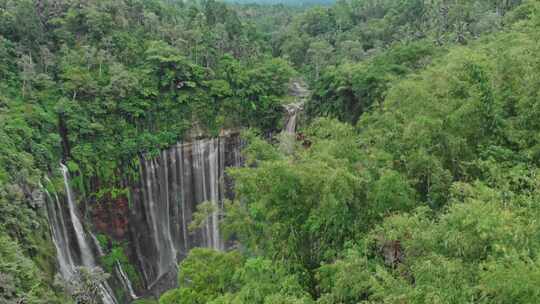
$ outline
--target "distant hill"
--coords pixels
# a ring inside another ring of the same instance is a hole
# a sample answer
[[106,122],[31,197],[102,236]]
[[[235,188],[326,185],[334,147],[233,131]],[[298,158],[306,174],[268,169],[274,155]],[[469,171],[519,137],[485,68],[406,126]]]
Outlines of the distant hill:
[[235,4],[254,4],[269,5],[282,4],[288,6],[311,6],[320,5],[325,6],[334,4],[336,2],[333,0],[225,0],[225,2]]

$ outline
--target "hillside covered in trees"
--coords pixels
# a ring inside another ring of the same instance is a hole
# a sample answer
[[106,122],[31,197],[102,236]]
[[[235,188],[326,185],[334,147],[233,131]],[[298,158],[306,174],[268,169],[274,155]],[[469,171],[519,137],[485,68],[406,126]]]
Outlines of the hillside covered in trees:
[[287,6],[212,1],[118,0],[0,0],[0,303],[163,304],[212,304],[501,303],[538,303],[540,299],[540,67],[540,2],[533,0],[347,0],[324,6]]

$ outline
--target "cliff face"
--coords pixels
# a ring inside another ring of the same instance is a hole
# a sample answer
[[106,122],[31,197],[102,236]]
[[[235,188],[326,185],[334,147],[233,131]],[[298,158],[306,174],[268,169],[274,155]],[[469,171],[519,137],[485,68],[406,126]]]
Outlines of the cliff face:
[[[123,246],[124,252],[142,280],[133,285],[138,290],[133,290],[131,282],[120,266],[112,274],[115,287],[121,286],[130,292],[129,297],[121,297],[132,299],[136,296],[159,295],[177,284],[177,265],[194,247],[206,247],[224,251],[228,246],[220,236],[219,225],[224,199],[233,199],[233,180],[226,175],[226,168],[242,165],[241,151],[242,141],[236,131],[223,132],[216,138],[203,138],[203,133],[194,131],[190,136],[195,139],[179,143],[162,151],[157,155],[142,155],[139,160],[139,180],[130,182],[129,195],[121,194],[114,197],[109,193],[93,204],[90,213],[94,232],[106,235]],[[296,85],[296,96],[298,102],[286,107],[284,134],[295,135],[297,116],[302,109],[302,100],[306,94],[302,86]],[[200,203],[206,203],[206,219],[195,229],[189,228]],[[94,239],[95,254],[103,255],[93,234],[88,231],[89,237]],[[100,189],[97,181],[95,189]]]
[[[226,168],[242,165],[240,151],[242,143],[237,133],[224,133],[219,137],[194,140],[180,143],[165,150],[155,157],[145,156],[140,157],[140,179],[132,183],[130,188],[131,202],[125,194],[114,197],[108,194],[92,205],[90,212],[94,233],[105,234],[123,246],[124,252],[142,279],[142,284],[135,284],[137,290],[133,290],[131,282],[118,261],[116,261],[111,282],[115,288],[122,287],[124,294],[118,300],[128,302],[138,296],[159,295],[177,284],[177,265],[194,247],[205,247],[223,250],[228,246],[220,237],[219,224],[224,199],[233,197],[232,180],[226,175]],[[49,205],[50,221],[58,253],[58,263],[65,277],[69,277],[77,266],[94,266],[105,254],[94,235],[88,230],[91,225],[70,225],[83,220],[79,211],[69,185],[67,169],[64,169],[65,186],[69,195],[64,199],[69,202],[70,212],[58,198],[51,196]],[[206,219],[197,229],[189,229],[198,206],[204,202],[211,206]],[[91,257],[91,262],[85,262],[84,256]]]
[[127,240],[129,237],[129,203],[127,197],[122,195],[115,198],[108,196],[99,203],[94,206],[92,210],[92,214],[94,227],[97,232],[109,235],[112,238],[116,240]]
[[[222,250],[226,246],[220,236],[219,227],[220,210],[224,199],[232,195],[231,182],[225,174],[225,168],[241,165],[240,149],[241,141],[237,135],[226,135],[216,138],[202,139],[181,143],[162,151],[157,157],[140,158],[140,179],[132,188],[132,196],[133,200],[129,215],[130,247],[133,257],[149,291],[156,294],[175,286],[176,282],[177,265],[193,247],[207,247]],[[213,208],[201,228],[192,231],[188,228],[198,205],[203,202],[209,202]],[[124,232],[123,228],[118,228],[115,232]],[[122,214],[123,210],[113,211]]]
[[[94,232],[106,235],[123,246],[124,252],[142,280],[133,286],[118,259],[111,274],[113,287],[122,287],[125,292],[118,300],[128,302],[138,296],[159,295],[177,284],[177,265],[194,247],[204,247],[224,250],[229,246],[221,237],[219,225],[224,200],[234,198],[233,181],[225,172],[228,167],[242,166],[241,149],[243,144],[237,132],[222,132],[220,136],[213,138],[201,138],[179,143],[153,156],[144,154],[139,160],[139,180],[131,181],[129,197],[123,194],[114,197],[109,193],[92,205],[89,214],[91,218]],[[105,255],[96,238],[88,229],[91,225],[82,225],[74,234],[72,227],[66,223],[76,222],[80,214],[74,204],[74,198],[68,197],[72,210],[70,214],[55,200],[54,208],[50,210],[59,232],[55,235],[58,240],[60,263],[70,266],[63,268],[71,269],[78,265],[86,265],[81,257],[83,252],[93,256],[92,260],[99,263],[100,257]],[[201,203],[205,203],[205,220],[195,229],[189,228]],[[288,132],[294,134],[296,120],[287,115],[285,120],[294,124]],[[67,173],[65,168],[64,176],[67,193],[71,195]],[[81,244],[89,250],[81,250]]]

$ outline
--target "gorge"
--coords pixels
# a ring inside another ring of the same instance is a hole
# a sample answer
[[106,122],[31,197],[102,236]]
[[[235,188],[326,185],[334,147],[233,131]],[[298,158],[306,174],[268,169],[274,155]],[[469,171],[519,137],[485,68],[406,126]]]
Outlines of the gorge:
[[[226,172],[227,168],[243,166],[241,151],[243,144],[239,131],[223,130],[219,136],[207,138],[199,135],[160,151],[157,155],[141,155],[139,159],[140,179],[132,183],[130,190],[129,214],[127,223],[128,231],[124,241],[131,262],[143,279],[142,289],[136,291],[119,261],[115,260],[111,280],[115,286],[115,290],[120,290],[126,303],[138,299],[137,293],[159,297],[159,295],[177,285],[178,263],[187,256],[191,249],[201,247],[223,250],[231,245],[222,239],[219,226],[224,200],[234,198],[233,182]],[[99,265],[99,261],[105,254],[90,225],[84,227],[71,185],[68,169],[64,164],[60,164],[65,190],[65,197],[60,198],[56,193],[52,195],[47,192],[47,207],[51,236],[56,248],[59,271],[65,280],[74,280],[77,268],[82,266],[92,269]],[[283,105],[284,123],[283,134],[294,135],[304,99],[309,93],[302,83],[294,82],[290,85],[291,96],[295,97],[295,103]],[[119,303],[106,280],[100,287],[103,304],[114,304]],[[203,222],[197,227],[191,227],[196,212],[202,212]],[[204,202],[208,210],[197,210]]]
[[[132,206],[129,220],[131,249],[136,257],[136,263],[144,279],[146,291],[157,295],[175,286],[177,271],[177,264],[193,247],[205,247],[223,250],[226,245],[219,233],[219,218],[224,199],[232,197],[232,182],[226,175],[226,168],[239,166],[243,163],[240,151],[242,143],[238,133],[230,133],[219,137],[182,142],[161,152],[157,157],[145,156],[140,159],[141,180],[132,189]],[[52,237],[56,248],[59,271],[66,280],[73,279],[72,275],[78,266],[97,267],[97,257],[103,254],[98,242],[89,243],[89,238],[96,239],[90,231],[86,232],[81,222],[70,183],[67,167],[61,165],[65,188],[67,208],[56,193],[52,195],[48,193],[47,209]],[[203,227],[192,231],[188,229],[198,205],[204,202],[211,202],[214,209],[205,221]],[[122,283],[131,300],[137,298],[130,281],[119,263],[115,262],[115,279]],[[102,287],[102,299],[105,304],[112,304],[116,302],[109,286],[105,283]]]

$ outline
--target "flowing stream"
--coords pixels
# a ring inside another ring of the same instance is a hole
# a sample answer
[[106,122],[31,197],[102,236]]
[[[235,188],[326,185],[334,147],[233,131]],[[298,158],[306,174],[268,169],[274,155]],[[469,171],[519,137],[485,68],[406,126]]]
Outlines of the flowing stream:
[[[61,170],[63,175],[68,207],[67,216],[69,217],[69,221],[64,220],[64,210],[56,193],[52,196],[49,192],[45,191],[48,197],[47,208],[48,215],[52,238],[57,254],[57,258],[60,273],[66,281],[72,280],[78,266],[93,268],[97,267],[95,256],[89,244],[81,221],[78,217],[72,190],[69,183],[69,176],[67,168],[61,163]],[[117,302],[107,282],[103,282],[99,287],[103,304],[116,304]],[[69,236],[69,230],[73,231],[77,245],[78,251],[76,251]],[[78,260],[76,257],[78,252]]]
[[138,299],[138,297],[135,292],[132,285],[131,281],[130,281],[128,276],[125,272],[120,262],[116,261],[115,264],[115,268],[121,281],[123,286],[128,293],[132,300]]
[[285,106],[286,112],[285,122],[285,126],[283,130],[286,134],[295,134],[296,130],[297,122],[299,113],[302,111],[303,107],[303,103],[293,103]]
[[95,267],[95,261],[93,253],[86,239],[86,236],[83,227],[82,223],[77,215],[76,208],[71,187],[70,188],[68,170],[65,165],[61,164],[61,169],[63,176],[64,184],[66,192],[70,218],[75,234],[77,242],[80,252],[82,261],[82,265],[88,267]]
[[284,121],[284,125],[282,130],[278,137],[280,143],[279,147],[281,151],[287,154],[291,154],[294,152],[297,139],[297,128],[299,117],[303,111],[305,102],[308,98],[310,93],[304,81],[299,79],[292,82],[289,87],[289,95],[294,97],[295,101],[285,105],[283,107],[285,111]]
[[69,278],[74,270],[75,264],[70,249],[69,239],[64,219],[61,212],[61,208],[58,196],[55,192],[53,197],[49,192],[45,190],[48,199],[46,202],[48,218],[53,242],[56,250],[60,274],[61,274],[63,278]]

